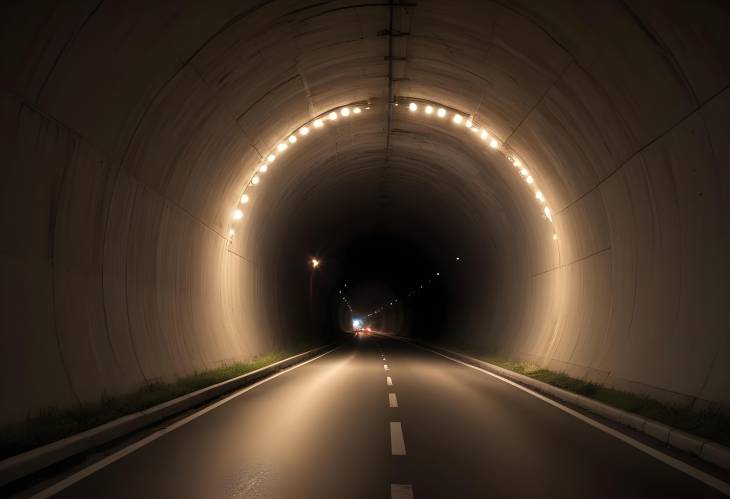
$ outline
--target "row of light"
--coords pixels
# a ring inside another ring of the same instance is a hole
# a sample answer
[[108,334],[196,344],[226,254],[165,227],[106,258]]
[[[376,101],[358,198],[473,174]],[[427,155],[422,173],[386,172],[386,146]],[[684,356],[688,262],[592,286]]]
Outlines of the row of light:
[[[387,307],[392,306],[399,301],[397,298],[395,298],[377,309],[366,315],[366,317],[374,316],[378,314],[383,311]],[[431,283],[431,279],[427,279],[423,285],[422,283],[419,287],[409,291],[407,295],[409,297],[415,294],[424,288],[424,284],[426,286]],[[440,277],[440,272],[435,272],[434,277]],[[460,261],[460,257],[456,257],[456,261]]]
[[359,115],[371,107],[367,104],[353,104],[334,109],[314,119],[300,127],[294,132],[283,138],[273,150],[260,161],[239,199],[238,204],[232,213],[232,222],[228,232],[230,239],[236,234],[234,224],[244,218],[244,206],[251,202],[251,195],[247,192],[261,183],[264,174],[268,172],[272,164],[278,157],[311,133],[324,127],[329,122],[334,122],[341,118],[346,118]]
[[[534,178],[524,164],[514,153],[510,151],[491,133],[485,128],[476,123],[472,117],[437,104],[433,102],[421,101],[410,101],[407,107],[410,113],[419,113],[422,109],[424,114],[428,116],[434,116],[438,119],[443,120],[449,119],[455,125],[473,133],[475,137],[485,142],[489,148],[502,153],[508,162],[512,164],[522,179],[527,183],[539,205],[545,218],[549,223],[553,224],[552,212],[543,193],[538,187]],[[553,239],[558,240],[557,235],[553,229]],[[394,104],[398,107],[398,101]]]

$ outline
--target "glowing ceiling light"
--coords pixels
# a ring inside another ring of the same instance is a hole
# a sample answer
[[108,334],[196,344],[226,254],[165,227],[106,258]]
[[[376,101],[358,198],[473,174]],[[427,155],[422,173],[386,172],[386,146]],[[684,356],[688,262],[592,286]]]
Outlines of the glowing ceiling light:
[[445,109],[443,108],[439,108],[437,112],[437,116],[441,118],[445,117],[447,113]]
[[544,211],[545,216],[549,219],[548,220],[552,222],[552,217],[550,208],[546,206],[543,211]]
[[485,140],[487,139],[489,135],[487,131],[483,129],[482,128],[480,135],[481,139]]
[[299,132],[301,136],[306,136],[309,132],[309,128],[305,126],[301,128]]
[[273,154],[269,154],[267,157],[267,162],[271,163],[272,162],[276,159],[276,156]]
[[228,233],[229,235],[230,236],[236,235],[235,234],[235,230],[232,228],[230,228]]
[[466,120],[465,126],[468,128],[472,128],[473,124],[473,120],[470,118]]
[[520,175],[524,177],[527,176],[528,176],[529,172],[525,169],[524,168],[520,170]]
[[412,112],[417,110],[418,108],[417,104],[413,102],[412,101],[409,105],[409,110],[412,111]]
[[361,109],[360,107],[356,107],[353,109],[353,113],[356,114],[360,114],[362,110]]
[[346,117],[350,115],[350,111],[349,107],[345,107],[340,110],[340,112],[341,116]]
[[491,148],[496,149],[498,146],[498,141],[497,143],[496,139],[492,139],[489,144]]
[[288,141],[292,144],[294,144],[297,140],[296,136],[292,135],[288,137]]
[[319,128],[323,126],[323,120],[318,118],[313,123],[313,124],[315,128]]
[[337,113],[333,111],[329,113],[328,118],[331,120],[336,120],[338,117]]
[[239,209],[236,209],[233,213],[233,217],[235,220],[239,220],[243,218],[243,211]]
[[310,262],[313,268],[317,268],[320,264],[320,261],[317,259],[312,257],[311,262]]
[[242,204],[246,204],[248,203],[250,199],[248,195],[247,194],[243,194],[240,199],[240,201]]
[[264,164],[265,165],[261,165],[258,170],[262,173],[266,173],[268,170],[268,165]]
[[545,198],[542,192],[541,191],[537,191],[535,195],[536,199],[540,201],[540,202],[544,202],[545,200]]
[[534,180],[532,176],[527,176],[526,179],[525,179],[528,184],[533,184],[534,182]]
[[557,234],[553,234],[553,240],[558,240],[558,238]]
[[430,115],[431,114],[432,114],[434,110],[432,106],[431,105],[427,105],[425,109],[425,113]]
[[251,180],[251,184],[254,185],[258,185],[260,182],[260,177],[257,175],[255,175]]
[[514,158],[513,163],[515,167],[520,167],[521,165],[521,163],[519,159],[518,158]]
[[453,122],[458,125],[462,123],[463,119],[463,118],[461,115],[457,114],[455,114],[453,118]]
[[281,143],[277,146],[277,150],[280,152],[282,152],[286,150],[288,146],[286,143]]

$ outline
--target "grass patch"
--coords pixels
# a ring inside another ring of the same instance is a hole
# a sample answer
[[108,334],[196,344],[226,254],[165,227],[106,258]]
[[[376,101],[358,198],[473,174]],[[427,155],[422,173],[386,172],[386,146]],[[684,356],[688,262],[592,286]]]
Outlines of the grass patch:
[[615,389],[569,376],[564,373],[544,369],[525,363],[490,356],[483,359],[488,362],[509,370],[589,398],[599,401],[616,408],[637,414],[730,447],[730,415],[715,411],[693,411],[691,408],[665,404],[650,398]]
[[71,409],[50,409],[21,423],[0,429],[0,459],[5,458],[92,428],[126,415],[140,411],[175,398],[258,369],[293,355],[292,351],[280,351],[256,358],[252,362],[227,364],[219,368],[187,376],[170,383],[152,383],[132,393],[118,396],[104,396],[97,403],[84,405]]

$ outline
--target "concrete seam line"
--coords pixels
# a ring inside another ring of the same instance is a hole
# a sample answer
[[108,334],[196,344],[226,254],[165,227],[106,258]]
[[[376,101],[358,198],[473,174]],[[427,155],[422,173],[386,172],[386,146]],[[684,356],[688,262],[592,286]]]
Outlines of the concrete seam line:
[[36,448],[0,461],[0,486],[4,486],[16,480],[59,462],[72,456],[104,444],[128,434],[204,403],[222,395],[246,386],[251,387],[274,377],[273,373],[281,369],[280,374],[290,370],[292,365],[303,365],[302,360],[316,355],[323,350],[330,349],[312,360],[332,351],[339,347],[330,344],[291,356],[275,363],[170,400],[135,413],[129,414],[88,430]]
[[[687,433],[654,420],[642,417],[589,398],[528,377],[461,353],[403,338],[392,337],[395,339],[413,344],[443,356],[444,352],[455,357],[468,364],[482,366],[492,375],[494,371],[506,378],[514,380],[551,395],[561,400],[566,401],[610,420],[629,427],[654,439],[665,445],[690,453],[703,460],[730,472],[730,448],[713,441],[701,438]],[[630,424],[629,422],[639,422],[639,425]],[[706,451],[708,444],[710,448]],[[675,438],[671,438],[673,433]]]
[[612,436],[675,469],[688,475],[725,494],[730,496],[730,484],[723,481],[680,460],[666,454],[638,441],[631,437],[572,409],[527,387],[487,370],[449,356],[436,350],[422,346],[422,348],[447,359],[491,376],[535,397],[607,434]]

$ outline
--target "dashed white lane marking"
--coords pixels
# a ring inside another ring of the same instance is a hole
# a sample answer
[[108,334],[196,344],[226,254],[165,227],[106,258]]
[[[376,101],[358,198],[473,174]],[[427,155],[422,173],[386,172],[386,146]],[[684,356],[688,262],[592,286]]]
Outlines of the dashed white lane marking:
[[44,499],[54,495],[101,469],[130,454],[153,441],[179,428],[243,394],[254,389],[259,386],[287,373],[312,362],[340,348],[335,348],[317,356],[279,372],[241,389],[212,404],[206,406],[198,411],[159,430],[146,437],[87,467],[43,490],[33,495],[30,499]]
[[562,404],[508,379],[499,375],[469,364],[426,347],[428,351],[474,370],[481,372],[506,383],[541,400],[566,413],[616,438],[675,469],[688,475],[725,494],[730,496],[730,484],[723,481],[688,464],[651,447],[637,440],[576,411]]
[[413,499],[413,489],[412,485],[408,484],[391,484],[391,499]]
[[405,443],[404,442],[402,427],[400,422],[390,422],[390,427],[391,449],[392,455],[406,455]]
[[393,408],[397,408],[398,407],[398,403],[397,398],[395,393],[388,393],[389,407]]
[[392,378],[389,376],[386,377],[386,382],[388,386],[392,386],[393,385]]
[[389,366],[386,364],[384,364],[384,369],[385,371],[389,371]]

